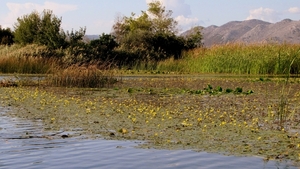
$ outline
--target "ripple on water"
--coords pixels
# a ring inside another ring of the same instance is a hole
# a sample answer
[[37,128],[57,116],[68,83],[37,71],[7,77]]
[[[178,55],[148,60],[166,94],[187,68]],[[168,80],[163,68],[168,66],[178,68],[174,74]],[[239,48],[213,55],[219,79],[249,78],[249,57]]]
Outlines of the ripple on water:
[[64,168],[101,168],[128,169],[137,168],[141,169],[156,168],[168,169],[179,168],[199,168],[203,169],[226,168],[230,169],[233,168],[265,169],[278,168],[296,168],[285,162],[279,163],[272,160],[265,164],[261,158],[251,157],[245,157],[225,156],[218,154],[202,152],[196,152],[189,150],[168,150],[142,149],[134,148],[139,144],[138,142],[126,141],[102,140],[103,139],[91,140],[76,138],[70,138],[64,139],[60,138],[50,139],[43,138],[21,139],[7,139],[14,137],[19,137],[27,132],[38,135],[42,133],[43,128],[41,124],[37,122],[32,122],[24,120],[20,120],[8,117],[2,112],[0,115],[0,168],[26,168],[30,169],[39,168],[47,168],[51,169]]

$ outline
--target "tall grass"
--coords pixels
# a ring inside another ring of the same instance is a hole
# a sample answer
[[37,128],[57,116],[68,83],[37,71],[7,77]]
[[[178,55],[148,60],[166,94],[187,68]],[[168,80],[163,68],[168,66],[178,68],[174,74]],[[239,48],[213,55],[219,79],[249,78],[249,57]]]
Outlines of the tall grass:
[[[300,74],[300,57],[294,57],[300,55],[300,44],[273,44],[269,43],[247,44],[233,43],[235,44],[218,45],[207,48],[199,48],[189,51],[183,53],[183,59],[169,59],[157,62],[158,61],[148,61],[144,63],[136,60],[137,64],[130,64],[128,68],[138,70],[147,70],[165,72],[200,73],[222,73],[245,74],[251,74],[255,75],[262,74],[274,74],[278,75],[287,73],[292,74]],[[23,47],[18,45],[13,45],[11,46],[0,46],[0,73],[12,73],[35,74],[39,74],[52,73],[56,71],[56,67],[65,67],[71,66],[64,59],[71,57],[66,50],[50,51],[45,46],[29,45]],[[127,64],[120,69],[126,69]],[[77,64],[76,62],[71,64]]]
[[53,66],[55,66],[58,64],[58,60],[53,57],[41,57],[50,54],[50,53],[45,46],[31,45],[23,46],[17,45],[13,45],[11,46],[0,46],[0,73],[8,73],[31,74],[42,74],[49,73]]
[[46,78],[46,83],[47,81],[48,85],[60,87],[71,87],[88,88],[92,88],[111,87],[115,82],[116,84],[117,80],[114,75],[113,71],[108,71],[101,68],[100,69],[98,65],[94,64],[95,65],[78,66],[80,65],[72,65],[67,68],[63,69],[58,68],[55,72],[57,72],[50,75]]
[[282,130],[283,128],[284,130],[286,122],[293,119],[295,112],[295,110],[293,111],[290,110],[288,104],[289,106],[289,98],[290,88],[288,88],[290,83],[289,81],[291,69],[294,62],[297,58],[298,57],[298,53],[300,53],[300,50],[298,50],[298,51],[294,56],[290,62],[288,69],[286,74],[285,82],[282,87],[279,104],[277,112],[277,119]]
[[[299,57],[295,57],[295,55],[299,55],[300,45],[292,44],[268,44],[264,43],[256,44],[251,44],[249,45],[236,43],[234,44],[219,45],[208,48],[200,48],[190,51],[183,53],[183,60],[168,60],[160,62],[157,66],[157,69],[163,71],[167,70],[170,71],[177,71],[193,73],[223,73],[246,74],[286,74],[289,69],[291,74],[298,74],[300,71],[300,61]],[[294,59],[293,64],[291,61]]]
[[57,54],[68,57],[68,52],[60,50],[56,51],[52,51],[48,50],[45,46],[39,46],[32,44],[34,45],[21,46],[17,45],[7,46],[0,46],[0,73],[7,73],[30,74],[48,74],[45,84],[52,86],[67,87],[88,87],[92,88],[99,87],[108,87],[117,82],[114,76],[113,71],[108,71],[109,63],[105,63],[91,62],[85,65],[79,64],[81,63],[76,64],[76,61],[74,64],[64,63],[64,59],[57,56]]

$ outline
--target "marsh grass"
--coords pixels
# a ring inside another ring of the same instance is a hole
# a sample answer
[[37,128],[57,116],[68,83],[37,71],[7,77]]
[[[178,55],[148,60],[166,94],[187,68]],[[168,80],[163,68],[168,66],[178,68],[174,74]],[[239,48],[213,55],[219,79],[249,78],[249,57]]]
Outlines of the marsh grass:
[[54,73],[50,75],[46,78],[46,81],[50,86],[67,87],[92,88],[95,88],[110,87],[117,82],[117,80],[114,75],[113,71],[109,71],[99,67],[98,65],[89,65],[83,66],[77,65],[73,65],[63,69],[61,69],[57,68],[56,73]]
[[282,87],[281,92],[277,116],[277,118],[279,121],[279,122],[281,129],[284,129],[286,124],[289,120],[293,120],[293,119],[295,112],[290,110],[288,104],[289,106],[289,99],[288,97],[290,92],[289,81],[292,67],[294,63],[294,62],[297,58],[299,53],[300,53],[300,48],[294,55],[289,65],[284,71],[286,71],[286,76],[285,81]]
[[[134,72],[141,73],[147,73],[166,74],[175,72],[176,73],[221,73],[244,74],[254,75],[263,74],[269,74],[284,75],[289,71],[290,74],[297,75],[300,71],[300,57],[293,57],[299,54],[300,45],[296,44],[274,44],[270,43],[246,44],[235,43],[233,44],[218,45],[207,48],[199,48],[182,53],[182,59],[175,59],[171,58],[160,61],[151,60],[151,56],[147,56],[148,58],[146,62],[136,61],[132,58],[128,66],[124,61],[124,65],[120,65],[120,69],[126,70],[131,69],[130,73]],[[0,72],[3,73],[32,73],[30,74],[52,73],[53,67],[64,67],[72,62],[72,64],[78,64],[76,60],[66,61],[68,58],[72,58],[67,50],[57,50],[53,51],[49,50],[44,46],[33,45],[23,46],[15,45],[9,46],[0,46]],[[88,60],[91,58],[84,58]]]
[[223,73],[246,74],[251,74],[255,75],[262,74],[286,74],[289,67],[291,68],[289,73],[294,74],[299,74],[300,70],[300,58],[294,58],[294,56],[299,54],[300,45],[296,44],[273,44],[267,43],[251,44],[245,45],[247,44],[233,43],[235,44],[218,45],[207,48],[199,48],[183,53],[183,59],[177,60],[171,59],[159,62],[157,65],[157,70],[164,71],[172,71],[190,73]]
[[54,57],[46,57],[52,53],[45,47],[36,45],[32,44],[34,45],[21,46],[17,45],[7,46],[0,46],[0,72],[3,73],[7,73],[30,74],[40,74],[51,73],[50,71],[53,66],[57,66],[58,65],[58,61],[59,60]]

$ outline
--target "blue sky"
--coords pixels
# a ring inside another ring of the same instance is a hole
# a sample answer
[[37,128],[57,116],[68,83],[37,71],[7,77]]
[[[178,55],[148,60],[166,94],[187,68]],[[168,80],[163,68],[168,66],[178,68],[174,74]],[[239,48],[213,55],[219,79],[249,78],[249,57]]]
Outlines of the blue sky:
[[[46,0],[0,0],[0,25],[3,27],[12,27],[17,20],[17,18],[30,13],[34,10],[41,12],[44,9],[49,9],[53,11],[55,15],[62,18],[62,26],[64,30],[77,30],[81,27],[86,27],[89,35],[93,34],[110,33],[113,24],[118,16],[130,16],[131,12],[139,14],[143,11],[147,10],[147,3],[151,2],[151,0]],[[160,0],[166,8],[173,11],[173,16],[179,23],[179,29],[183,31],[198,25],[206,27],[212,25],[220,26],[230,21],[241,21],[249,19],[259,19],[273,23],[288,18],[294,20],[300,20],[300,0]]]

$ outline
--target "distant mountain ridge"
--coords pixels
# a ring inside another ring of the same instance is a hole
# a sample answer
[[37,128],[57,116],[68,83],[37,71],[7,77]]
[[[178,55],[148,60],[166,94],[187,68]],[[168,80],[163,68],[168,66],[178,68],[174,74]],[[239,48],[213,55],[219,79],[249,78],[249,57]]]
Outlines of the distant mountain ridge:
[[[223,44],[237,42],[248,43],[271,42],[276,42],[281,43],[285,42],[294,44],[299,43],[300,45],[300,21],[296,21],[289,19],[285,19],[279,22],[275,23],[271,23],[255,19],[250,20],[240,21],[232,21],[220,26],[213,25],[206,27],[202,27],[202,31],[203,39],[204,46],[210,46],[219,44]],[[99,38],[99,35],[86,35],[87,38],[91,40]],[[184,36],[190,34],[193,30],[187,30],[180,35]]]
[[[276,42],[281,43],[285,42],[290,43],[300,43],[300,21],[294,21],[289,19],[285,19],[279,22],[275,23],[271,23],[255,19],[250,20],[240,21],[232,21],[220,26],[216,26],[214,25],[206,27],[202,29],[203,40],[204,46],[210,46],[218,44],[223,44],[235,42],[251,43],[264,42]],[[184,36],[188,35],[192,31],[189,30],[181,34]]]

